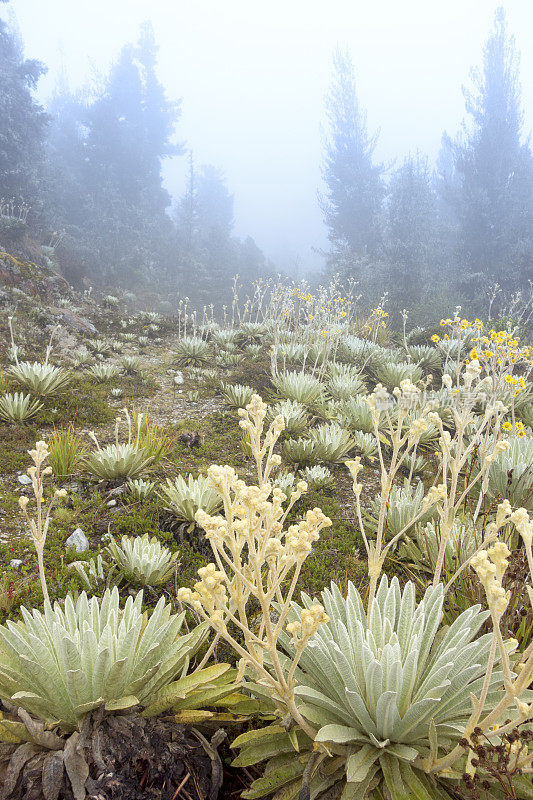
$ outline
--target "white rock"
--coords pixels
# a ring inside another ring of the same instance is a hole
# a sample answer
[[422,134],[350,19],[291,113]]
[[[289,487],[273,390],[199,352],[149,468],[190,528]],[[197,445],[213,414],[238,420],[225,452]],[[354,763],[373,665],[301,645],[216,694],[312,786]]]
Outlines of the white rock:
[[113,507],[117,505],[117,501],[115,500],[110,500],[107,504],[108,507]]
[[23,561],[20,559],[12,559],[9,564],[10,567],[16,569],[22,565]]
[[23,485],[31,485],[32,481],[30,477],[26,474],[22,474],[17,476],[17,481]]
[[73,548],[79,553],[83,552],[89,549],[89,541],[84,533],[81,528],[77,528],[67,539],[65,543],[67,548]]

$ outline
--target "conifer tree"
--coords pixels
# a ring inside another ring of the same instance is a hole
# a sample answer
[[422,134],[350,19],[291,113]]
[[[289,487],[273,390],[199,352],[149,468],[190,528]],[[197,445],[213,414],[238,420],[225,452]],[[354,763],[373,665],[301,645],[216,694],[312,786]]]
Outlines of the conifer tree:
[[428,278],[429,267],[434,265],[436,237],[436,207],[427,160],[418,154],[408,156],[400,167],[393,173],[389,184],[385,215],[385,241],[384,246],[387,264],[387,284],[391,294],[401,307],[406,307],[420,300],[424,284]]
[[87,110],[87,126],[85,180],[91,199],[89,222],[94,243],[99,249],[110,280],[119,280],[126,275],[138,274],[158,261],[157,248],[171,232],[171,222],[165,210],[170,203],[170,196],[162,185],[161,164],[164,158],[182,153],[182,147],[172,141],[173,127],[179,116],[179,104],[168,101],[155,73],[157,47],[155,45],[151,26],[147,23],[142,29],[138,44],[124,47],[101,92]]
[[464,122],[462,135],[454,142],[445,142],[454,154],[454,179],[444,180],[444,196],[453,208],[458,225],[459,243],[459,268],[467,265],[471,272],[483,275],[484,281],[497,282],[509,289],[519,288],[533,272],[533,162],[528,139],[524,137],[520,94],[519,63],[514,38],[507,33],[504,11],[501,7],[496,11],[493,29],[485,45],[482,69],[472,70],[472,89],[464,91],[468,119]]
[[39,201],[41,186],[43,163],[43,144],[48,118],[42,107],[34,101],[32,94],[40,77],[47,70],[40,62],[24,58],[21,44],[6,22],[0,19],[0,196],[8,199],[14,198],[17,203],[22,201],[35,208]]
[[378,136],[368,134],[365,114],[358,102],[353,64],[349,53],[336,49],[333,59],[334,75],[326,100],[326,109],[328,124],[325,161],[323,169],[323,177],[327,190],[321,201],[329,237],[333,250],[333,255],[363,256],[375,253],[381,242],[380,219],[382,201],[384,193],[381,165],[375,164],[372,160]]

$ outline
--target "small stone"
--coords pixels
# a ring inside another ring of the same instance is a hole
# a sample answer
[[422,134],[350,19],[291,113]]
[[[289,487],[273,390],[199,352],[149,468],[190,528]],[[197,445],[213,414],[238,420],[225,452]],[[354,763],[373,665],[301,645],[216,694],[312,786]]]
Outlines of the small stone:
[[107,504],[108,507],[113,507],[117,505],[117,501],[113,499],[114,500],[110,500]]
[[77,528],[67,539],[65,543],[67,548],[74,548],[78,554],[89,549],[90,545],[88,540],[81,528]]
[[13,559],[9,562],[9,566],[14,569],[18,569],[23,563],[24,562],[20,559]]
[[22,474],[17,476],[17,478],[18,482],[25,486],[27,485],[31,485],[32,481],[30,477],[26,474]]

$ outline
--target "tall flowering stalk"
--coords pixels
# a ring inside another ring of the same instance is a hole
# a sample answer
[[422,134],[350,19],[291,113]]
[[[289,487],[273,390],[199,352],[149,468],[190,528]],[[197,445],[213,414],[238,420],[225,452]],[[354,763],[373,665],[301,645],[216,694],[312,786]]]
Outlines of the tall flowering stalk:
[[[362,485],[357,478],[362,467],[360,458],[345,462],[353,478],[353,486],[356,502],[356,510],[359,526],[367,554],[370,583],[369,589],[368,608],[372,606],[384,561],[388,553],[399,539],[442,495],[444,491],[443,487],[432,487],[425,499],[422,507],[392,539],[385,544],[387,513],[391,490],[398,474],[407,457],[415,453],[421,435],[428,429],[428,405],[417,409],[416,414],[411,411],[420,404],[421,390],[406,378],[393,393],[397,401],[397,415],[392,415],[390,397],[380,383],[366,400],[370,407],[380,469],[380,481],[381,485],[380,504],[375,538],[371,538],[364,523],[361,502]],[[390,452],[386,460],[381,431],[388,436]]]
[[[469,741],[474,731],[483,733],[486,739],[500,741],[502,737],[533,717],[533,703],[528,703],[524,696],[533,678],[533,641],[522,654],[519,660],[512,663],[510,657],[519,644],[515,639],[505,641],[501,626],[501,621],[510,600],[510,591],[503,588],[503,579],[509,564],[508,558],[511,553],[504,542],[496,538],[493,545],[476,553],[469,561],[483,586],[492,623],[492,638],[485,678],[475,695],[471,695],[472,712],[464,728],[463,739]],[[504,500],[498,507],[495,521],[489,524],[489,536],[495,538],[501,529],[510,523],[514,524],[523,541],[530,572],[533,568],[532,542],[533,538],[533,522],[524,508],[513,511],[508,501]],[[425,762],[426,771],[434,773],[445,773],[464,753],[464,741],[458,743],[448,754],[440,758],[428,758]],[[496,663],[502,675],[501,697],[495,705],[486,710],[486,702]],[[516,769],[528,773],[532,773],[533,755],[526,746],[517,755]],[[473,751],[469,749],[465,773],[474,775],[477,764],[472,761]],[[529,599],[533,606],[533,590],[528,586]]]
[[43,478],[53,473],[51,466],[42,467],[49,455],[47,444],[43,441],[38,441],[33,450],[28,451],[34,463],[32,467],[28,468],[27,472],[31,479],[36,503],[36,512],[34,517],[30,517],[28,512],[29,498],[25,496],[19,496],[19,505],[28,524],[29,529],[32,536],[37,556],[39,576],[45,602],[49,603],[49,596],[45,576],[43,554],[50,521],[50,514],[53,506],[57,499],[66,496],[66,490],[62,489],[55,491],[44,510],[44,487]]
[[[476,485],[480,486],[479,498],[473,514],[473,524],[477,520],[488,481],[490,466],[501,453],[509,447],[509,443],[500,440],[501,422],[507,410],[503,403],[489,394],[491,389],[490,377],[481,378],[481,367],[476,359],[467,364],[454,387],[451,376],[444,374],[443,383],[450,392],[450,409],[455,429],[453,437],[444,427],[441,417],[432,411],[427,417],[440,431],[439,480],[446,490],[436,508],[440,518],[441,539],[433,580],[434,585],[440,583],[447,543],[455,524],[457,514]],[[465,480],[463,476],[470,461],[476,456],[476,468]],[[475,413],[475,405],[485,403],[483,414]]]
[[[302,611],[300,619],[287,623],[295,590],[302,566],[321,530],[332,523],[318,508],[308,511],[304,519],[284,529],[287,517],[295,502],[308,488],[302,480],[288,497],[269,482],[272,467],[279,463],[279,457],[273,454],[273,447],[283,429],[283,419],[277,416],[263,435],[267,407],[258,395],[254,395],[250,404],[242,410],[240,426],[247,432],[257,468],[258,486],[247,486],[230,466],[211,466],[208,471],[209,479],[223,501],[224,514],[213,516],[199,510],[196,517],[212,547],[214,561],[198,571],[199,579],[193,590],[180,588],[178,598],[192,606],[240,655],[240,674],[250,667],[256,680],[275,700],[282,714],[291,716],[311,737],[315,732],[297,709],[294,697],[295,671],[303,650],[320,625],[329,619],[319,603]],[[288,631],[297,643],[296,654],[288,672],[278,652],[278,641],[284,630]],[[250,618],[250,601],[253,597],[262,610],[257,627]]]
[[[490,397],[491,379],[480,377],[481,369],[477,360],[472,360],[458,373],[455,386],[449,373],[443,376],[443,383],[449,392],[451,413],[454,425],[454,435],[444,428],[441,417],[433,409],[432,401],[422,406],[423,395],[420,388],[405,379],[393,392],[397,402],[397,414],[391,414],[392,401],[386,390],[379,384],[366,400],[370,406],[380,468],[381,493],[376,536],[371,540],[365,529],[361,504],[362,485],[357,478],[362,466],[359,458],[345,463],[353,476],[358,521],[367,553],[370,582],[368,608],[372,605],[384,561],[391,549],[405,532],[416,523],[430,506],[435,506],[440,522],[440,543],[433,578],[434,586],[440,583],[447,543],[454,528],[457,515],[468,496],[476,486],[480,484],[481,490],[473,521],[478,517],[490,467],[499,454],[509,446],[508,442],[500,441],[501,421],[507,410],[503,403]],[[406,458],[416,453],[420,438],[430,424],[436,425],[440,435],[437,455],[439,467],[436,480],[427,493],[423,506],[390,541],[385,543],[387,514],[391,489]],[[479,466],[464,482],[463,478],[466,468],[476,454]],[[389,452],[386,458],[381,433],[388,437]],[[475,414],[475,407],[481,403],[486,403],[483,414]]]

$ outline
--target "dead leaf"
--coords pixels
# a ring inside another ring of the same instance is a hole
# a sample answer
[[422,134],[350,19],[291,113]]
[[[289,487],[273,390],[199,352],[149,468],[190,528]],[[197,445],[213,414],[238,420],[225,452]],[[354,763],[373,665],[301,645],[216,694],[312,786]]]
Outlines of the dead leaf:
[[2,800],[6,800],[15,788],[21,771],[27,762],[39,752],[39,748],[31,743],[24,743],[17,748],[11,757],[7,769],[1,796]]
[[54,750],[62,750],[66,741],[51,731],[45,730],[43,723],[34,719],[23,709],[19,707],[18,714],[23,722],[35,743],[47,749]]
[[89,768],[82,749],[79,745],[79,732],[74,732],[69,738],[66,743],[64,751],[64,763],[72,788],[75,800],[84,800],[86,795],[85,788],[85,782],[89,774]]
[[57,750],[46,755],[43,765],[42,774],[42,787],[44,800],[57,800],[61,787],[64,771],[64,760],[63,751]]

